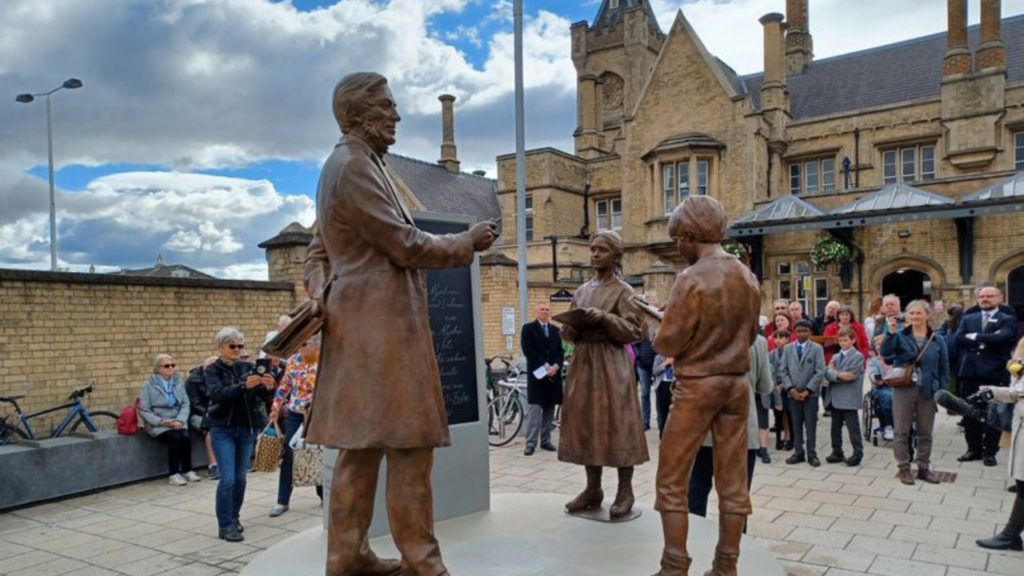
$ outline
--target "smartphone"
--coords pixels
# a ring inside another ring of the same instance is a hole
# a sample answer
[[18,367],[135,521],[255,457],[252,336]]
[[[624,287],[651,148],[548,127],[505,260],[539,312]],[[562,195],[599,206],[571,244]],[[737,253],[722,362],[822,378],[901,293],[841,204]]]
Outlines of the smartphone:
[[270,373],[270,358],[260,358],[256,360],[255,366],[255,375],[262,376]]

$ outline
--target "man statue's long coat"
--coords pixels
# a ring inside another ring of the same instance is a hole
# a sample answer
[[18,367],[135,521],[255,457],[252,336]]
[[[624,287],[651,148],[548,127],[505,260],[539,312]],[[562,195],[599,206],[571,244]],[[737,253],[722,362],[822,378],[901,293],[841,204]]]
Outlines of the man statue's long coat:
[[317,227],[305,258],[305,288],[313,298],[327,285],[323,300],[326,307],[320,370],[312,408],[307,421],[306,441],[340,449],[402,449],[450,445],[450,437],[429,322],[428,297],[425,269],[471,265],[475,251],[468,233],[439,236],[418,230],[384,169],[384,162],[363,139],[349,133],[339,143],[323,168],[317,194]]

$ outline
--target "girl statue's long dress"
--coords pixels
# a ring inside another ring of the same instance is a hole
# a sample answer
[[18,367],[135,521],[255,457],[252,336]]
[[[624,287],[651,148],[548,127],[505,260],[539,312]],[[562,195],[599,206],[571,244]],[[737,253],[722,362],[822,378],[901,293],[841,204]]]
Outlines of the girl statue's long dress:
[[[634,370],[625,346],[642,338],[640,310],[632,303],[632,288],[612,273],[604,275],[599,269],[598,277],[584,284],[577,290],[571,308],[595,309],[598,322],[591,327],[576,329],[569,327],[562,334],[576,344],[572,368],[569,372],[562,410],[558,460],[586,466],[587,488],[565,506],[568,513],[596,509],[602,505],[601,473],[604,466],[618,468],[619,486],[610,514],[614,518],[626,516],[631,510],[634,500],[631,484],[634,466],[650,460],[643,427]],[[615,233],[601,230],[592,241],[592,252],[594,243],[606,244],[621,259],[621,239],[601,236]]]

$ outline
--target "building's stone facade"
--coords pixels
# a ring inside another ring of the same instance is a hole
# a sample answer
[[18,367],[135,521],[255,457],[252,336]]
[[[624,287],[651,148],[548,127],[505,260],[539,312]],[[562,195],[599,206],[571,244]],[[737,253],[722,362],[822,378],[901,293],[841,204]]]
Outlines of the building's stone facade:
[[[548,148],[527,152],[527,193],[532,199],[533,236],[527,247],[531,277],[549,278],[552,258],[548,236],[579,236],[584,218],[582,193],[589,181],[589,232],[597,230],[599,202],[616,199],[621,207],[621,232],[628,245],[623,274],[643,280],[644,289],[666,295],[672,271],[683,265],[667,234],[666,178],[688,169],[689,193],[706,193],[720,200],[734,219],[790,193],[790,165],[814,162],[820,191],[826,165],[834,181],[831,191],[803,192],[799,196],[825,213],[881,189],[895,150],[898,173],[903,149],[915,148],[915,175],[906,179],[911,186],[959,200],[1014,173],[1024,151],[1015,151],[1014,135],[1024,129],[1024,83],[1007,81],[1007,54],[1001,34],[999,0],[983,0],[980,48],[970,53],[964,0],[950,0],[947,51],[928,64],[944,72],[929,96],[824,114],[795,115],[789,82],[814,69],[812,33],[814,25],[805,0],[778,0],[789,16],[770,14],[760,19],[764,27],[765,73],[741,78],[709,53],[681,11],[666,36],[651,27],[640,49],[621,40],[623,23],[651,18],[641,3],[624,10],[617,28],[604,27],[603,11],[591,26],[584,22],[572,25],[572,58],[579,74],[579,122],[574,155]],[[848,238],[865,256],[843,283],[838,264],[816,270],[808,254],[825,230],[765,232],[760,241],[765,310],[789,286],[792,297],[806,281],[811,289],[804,299],[816,313],[828,299],[837,299],[865,312],[870,301],[893,289],[907,298],[923,296],[945,306],[972,298],[971,287],[982,280],[1006,287],[1013,271],[1015,282],[1024,282],[1024,226],[1018,213],[970,216],[973,238],[973,275],[961,275],[961,240],[955,220],[949,217],[915,221],[909,216],[847,229]],[[498,249],[515,257],[515,157],[498,157],[498,191],[506,228]],[[610,73],[628,80],[611,102],[625,101],[621,120],[594,112]],[[559,270],[586,266],[585,242],[558,252]],[[1010,302],[1024,311],[1024,286],[1012,283]],[[850,159],[850,184],[846,186],[841,165]],[[934,169],[924,169],[925,154],[932,154]],[[641,82],[629,74],[649,69]],[[803,109],[814,93],[801,93]],[[902,283],[901,272],[917,280]]]

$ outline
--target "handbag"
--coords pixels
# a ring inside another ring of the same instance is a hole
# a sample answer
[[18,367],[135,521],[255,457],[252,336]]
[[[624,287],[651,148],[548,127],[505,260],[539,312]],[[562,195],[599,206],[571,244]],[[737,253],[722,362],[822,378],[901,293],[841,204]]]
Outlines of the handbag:
[[[278,469],[282,454],[284,437],[275,421],[265,429],[258,437],[255,448],[254,461],[251,471],[256,472],[273,472]],[[274,434],[268,434],[273,426]]]
[[935,336],[934,330],[925,344],[919,351],[917,358],[909,365],[901,367],[887,367],[883,376],[883,384],[893,388],[902,388],[914,385],[914,373],[923,356],[923,355]]
[[318,446],[309,445],[301,450],[297,450],[293,452],[293,468],[292,483],[293,487],[303,487],[320,486],[323,482],[323,452],[322,448]]
[[139,414],[140,398],[137,396],[132,404],[122,409],[116,421],[116,429],[119,435],[130,435],[138,433],[139,429]]

